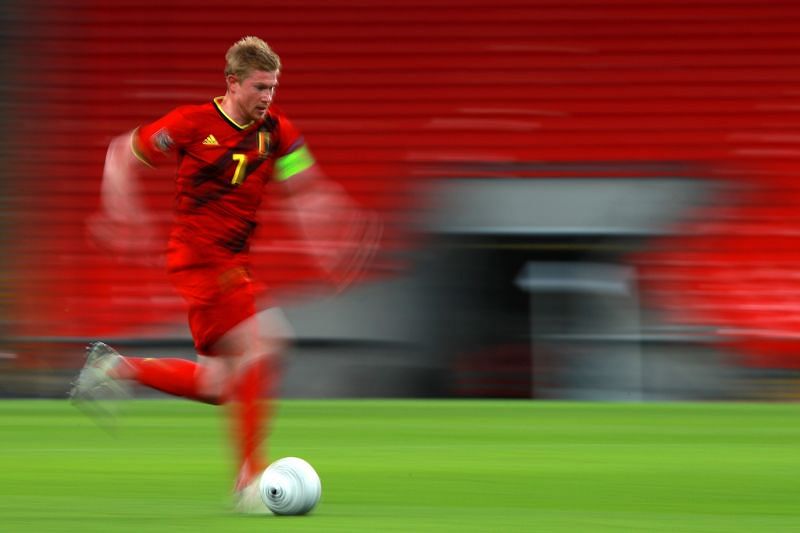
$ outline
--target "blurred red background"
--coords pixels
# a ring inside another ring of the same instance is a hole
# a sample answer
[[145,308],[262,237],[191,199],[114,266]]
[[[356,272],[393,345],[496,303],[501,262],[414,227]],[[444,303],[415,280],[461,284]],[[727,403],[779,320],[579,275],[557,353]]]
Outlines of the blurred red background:
[[[184,103],[200,103],[225,91],[222,72],[226,47],[245,34],[260,35],[278,51],[285,65],[276,102],[300,127],[321,165],[360,201],[382,213],[387,223],[387,251],[407,247],[410,224],[422,209],[420,191],[428,178],[447,177],[440,164],[456,163],[478,178],[498,175],[480,163],[587,163],[579,170],[558,172],[584,176],[605,162],[648,163],[675,162],[702,169],[702,178],[736,184],[724,205],[698,206],[693,218],[636,260],[649,298],[678,322],[719,326],[761,366],[800,366],[793,335],[800,330],[800,285],[798,281],[800,198],[795,176],[800,162],[800,33],[800,3],[710,0],[688,3],[635,0],[543,0],[340,1],[300,0],[287,3],[239,0],[221,5],[200,0],[75,1],[32,1],[15,13],[21,22],[12,64],[13,129],[7,205],[14,222],[8,268],[12,297],[11,322],[15,336],[81,337],[155,334],[183,321],[182,305],[159,268],[133,263],[95,249],[85,238],[85,218],[96,210],[103,160],[109,139]],[[267,205],[255,255],[261,278],[272,288],[304,288],[319,277],[306,256],[295,245],[295,235]],[[171,201],[172,168],[147,175],[148,198],[154,208],[166,211]],[[391,263],[378,262],[372,275],[391,275]],[[538,171],[528,169],[518,177],[535,178]]]

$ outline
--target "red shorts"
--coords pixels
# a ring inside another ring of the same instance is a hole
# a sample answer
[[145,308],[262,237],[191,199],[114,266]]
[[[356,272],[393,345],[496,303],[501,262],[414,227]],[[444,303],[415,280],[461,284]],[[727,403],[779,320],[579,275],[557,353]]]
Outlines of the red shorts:
[[221,337],[235,326],[255,314],[255,290],[253,280],[245,263],[231,260],[207,264],[172,266],[168,269],[170,280],[189,306],[188,316],[190,328],[198,355],[215,355],[213,347]]

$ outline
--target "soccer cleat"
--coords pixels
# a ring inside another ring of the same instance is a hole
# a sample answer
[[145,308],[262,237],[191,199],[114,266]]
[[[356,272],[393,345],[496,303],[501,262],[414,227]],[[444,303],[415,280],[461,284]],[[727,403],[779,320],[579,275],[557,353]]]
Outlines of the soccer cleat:
[[260,492],[260,476],[257,476],[253,481],[242,489],[234,492],[234,512],[242,514],[269,515],[273,514],[263,501]]
[[123,362],[123,358],[116,350],[101,342],[94,342],[87,347],[86,361],[76,380],[72,384],[71,390],[68,395],[74,405],[80,408],[89,415],[100,425],[106,429],[112,429],[116,414],[115,405],[106,401],[130,398],[130,390],[126,382],[118,380],[111,376],[111,371]]

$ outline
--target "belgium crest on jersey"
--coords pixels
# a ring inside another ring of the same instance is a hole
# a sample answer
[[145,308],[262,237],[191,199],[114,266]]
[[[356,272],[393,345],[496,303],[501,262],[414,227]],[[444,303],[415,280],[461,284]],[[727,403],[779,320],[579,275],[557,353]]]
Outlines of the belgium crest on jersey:
[[263,159],[267,157],[269,151],[270,145],[270,133],[265,129],[263,128],[258,131],[258,152],[259,158]]

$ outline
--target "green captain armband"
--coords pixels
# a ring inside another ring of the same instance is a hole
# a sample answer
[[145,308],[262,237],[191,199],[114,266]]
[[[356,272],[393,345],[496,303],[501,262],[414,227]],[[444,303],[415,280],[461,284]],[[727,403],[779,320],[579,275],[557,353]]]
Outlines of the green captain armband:
[[276,160],[275,164],[274,179],[279,182],[285,181],[295,175],[309,168],[315,164],[315,159],[305,145],[298,149]]

